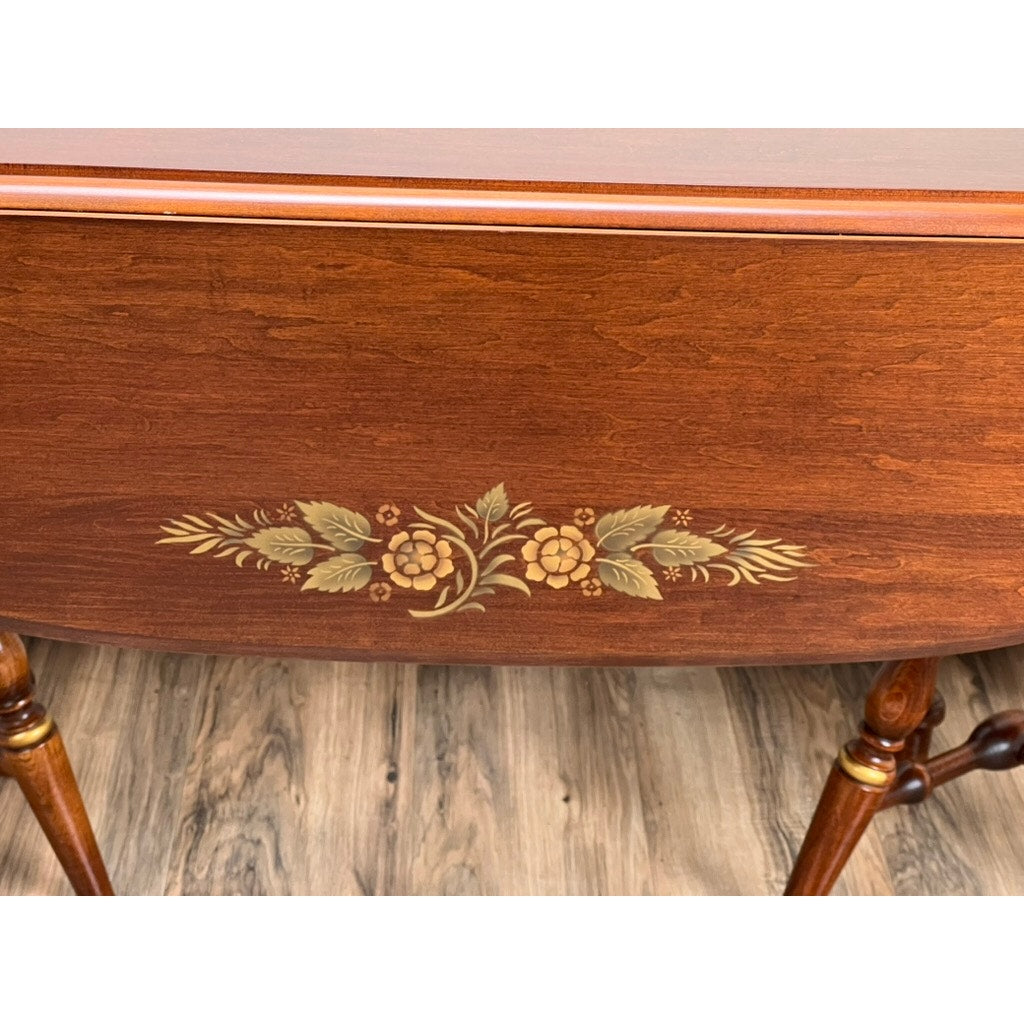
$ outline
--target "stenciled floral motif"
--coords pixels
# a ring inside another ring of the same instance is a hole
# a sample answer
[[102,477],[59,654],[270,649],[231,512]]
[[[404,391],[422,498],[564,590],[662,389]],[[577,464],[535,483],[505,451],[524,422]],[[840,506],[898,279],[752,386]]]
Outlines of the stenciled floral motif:
[[584,528],[593,524],[596,520],[596,515],[593,509],[589,507],[582,507],[576,509],[574,513],[574,522],[577,527]]
[[[463,611],[485,611],[485,600],[504,587],[532,597],[528,580],[561,591],[578,582],[581,596],[594,599],[612,591],[635,598],[663,600],[656,570],[667,583],[684,580],[709,582],[718,573],[729,585],[794,582],[798,570],[812,566],[804,547],[721,526],[702,535],[688,531],[693,518],[689,509],[644,505],[598,513],[588,505],[573,511],[573,524],[552,525],[536,515],[529,501],[511,505],[503,483],[496,485],[473,504],[458,505],[449,519],[412,507],[416,518],[388,536],[375,537],[367,516],[329,502],[286,501],[272,515],[260,508],[249,515],[187,514],[162,524],[160,544],[188,544],[191,554],[206,554],[266,570],[278,565],[284,583],[302,583],[301,590],[333,594],[367,589],[371,602],[384,605],[397,593],[421,600],[427,592],[437,593],[432,607],[410,607],[408,615],[425,620]],[[373,518],[386,531],[399,523],[400,509],[391,501],[380,504]]]
[[588,576],[591,570],[590,563],[596,553],[594,547],[584,537],[580,530],[574,526],[565,525],[558,528],[549,525],[537,531],[532,539],[522,546],[521,553],[527,564],[526,578],[535,582],[545,582],[554,589],[563,589],[570,581],[577,582]]
[[433,588],[437,581],[454,573],[451,544],[445,540],[438,541],[433,531],[417,530],[411,535],[404,531],[394,535],[388,545],[388,552],[381,558],[381,566],[395,584],[401,587],[425,591]]
[[392,526],[398,523],[401,510],[393,503],[389,502],[380,506],[375,516],[376,521],[383,525]]

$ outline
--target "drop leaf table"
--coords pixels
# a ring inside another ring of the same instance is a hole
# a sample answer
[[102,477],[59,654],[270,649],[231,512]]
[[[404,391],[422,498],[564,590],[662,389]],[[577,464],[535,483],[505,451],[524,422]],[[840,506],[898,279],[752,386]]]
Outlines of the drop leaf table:
[[789,884],[791,894],[827,893],[875,812],[919,799],[972,768],[1009,769],[1024,758],[1024,714],[1008,711],[984,722],[960,748],[933,756],[928,739],[943,710],[933,686],[940,656],[1024,641],[1024,136],[1016,131],[4,131],[0,148],[0,770],[18,781],[78,893],[112,891],[58,732],[34,693],[19,633],[175,650],[434,662],[732,664],[883,660],[858,736],[839,751]]

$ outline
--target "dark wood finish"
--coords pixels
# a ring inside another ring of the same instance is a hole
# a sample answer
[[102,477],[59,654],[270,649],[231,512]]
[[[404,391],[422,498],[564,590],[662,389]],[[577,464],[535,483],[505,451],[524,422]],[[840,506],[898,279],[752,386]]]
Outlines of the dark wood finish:
[[34,698],[32,679],[24,646],[15,634],[0,631],[0,764],[4,773],[16,780],[78,895],[112,895],[113,891],[60,736],[45,710]]
[[[997,646],[1024,637],[1020,550],[1024,545],[1024,489],[1020,289],[1024,247],[1007,243],[514,233],[18,218],[0,218],[0,243],[8,257],[0,303],[5,396],[0,411],[0,458],[24,470],[5,480],[4,533],[19,543],[0,545],[0,622],[28,633],[192,650],[479,662],[756,663],[894,658]],[[727,525],[806,546],[811,563],[793,582],[757,586],[663,580],[661,602],[536,585],[532,598],[507,590],[490,598],[486,613],[452,615],[443,624],[409,617],[413,595],[395,592],[385,604],[357,594],[304,593],[250,567],[155,544],[166,520],[188,514],[243,514],[289,501],[332,501],[370,516],[385,502],[446,515],[500,481],[550,523],[570,523],[577,506],[607,512],[646,503],[691,509],[695,531]]]
[[[831,889],[867,826],[880,806],[896,775],[896,757],[906,740],[921,724],[932,702],[938,665],[936,657],[887,664],[880,670],[867,699],[859,737],[846,746],[833,766],[786,888],[786,895],[826,895]],[[866,768],[882,777],[878,781],[863,781],[852,774]]]
[[935,694],[933,701],[922,723],[906,740],[902,750],[896,754],[898,775],[905,763],[914,763],[928,760],[931,741],[934,730],[944,721],[946,712],[945,702],[940,694]]
[[990,717],[976,727],[965,743],[931,759],[917,758],[916,763],[902,766],[895,782],[882,801],[881,809],[908,803],[919,803],[931,795],[936,788],[975,770],[1002,771],[1021,766],[1024,762],[1024,711],[1005,711]]

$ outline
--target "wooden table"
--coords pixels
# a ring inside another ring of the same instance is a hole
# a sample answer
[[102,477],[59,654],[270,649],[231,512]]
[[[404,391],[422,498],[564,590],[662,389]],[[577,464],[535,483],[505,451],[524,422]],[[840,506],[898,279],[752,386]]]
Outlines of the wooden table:
[[180,650],[429,662],[743,664],[889,659],[868,699],[862,734],[840,751],[789,886],[793,893],[827,892],[875,811],[917,799],[972,767],[1009,768],[1024,758],[1024,714],[998,714],[956,750],[930,759],[927,740],[942,710],[932,691],[939,656],[1024,640],[1024,353],[1024,132],[390,131],[260,132],[0,131],[0,382],[0,516],[0,769],[17,778],[79,893],[111,890],[58,735],[33,693],[19,633]]

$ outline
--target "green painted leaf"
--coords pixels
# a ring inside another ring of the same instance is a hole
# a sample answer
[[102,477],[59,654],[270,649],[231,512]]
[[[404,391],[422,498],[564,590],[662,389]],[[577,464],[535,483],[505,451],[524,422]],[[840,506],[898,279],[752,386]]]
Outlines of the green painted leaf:
[[602,582],[613,589],[634,597],[656,600],[662,599],[657,582],[652,572],[645,564],[625,553],[616,553],[606,558],[599,559],[599,576]]
[[504,484],[502,483],[489,490],[476,504],[476,511],[482,519],[492,522],[499,520],[509,512],[509,503]]
[[296,527],[274,527],[261,530],[245,539],[245,543],[273,561],[296,566],[308,564],[312,560],[315,551],[311,536],[306,530]]
[[368,583],[372,575],[372,565],[357,553],[344,553],[319,563],[307,572],[307,578],[301,589],[335,593],[339,591],[347,592],[361,589]]
[[608,551],[615,552],[624,551],[647,538],[659,526],[670,506],[653,507],[648,505],[643,505],[606,514],[599,519],[594,530],[599,544]]
[[296,503],[307,523],[340,551],[350,552],[359,550],[365,542],[373,539],[369,522],[364,516],[345,508],[326,502]]
[[654,558],[662,566],[689,566],[710,561],[713,557],[726,553],[727,548],[710,539],[685,531],[668,529],[661,531],[654,536],[649,544]]

